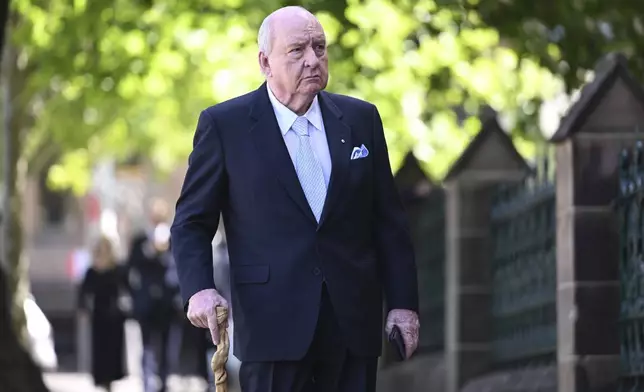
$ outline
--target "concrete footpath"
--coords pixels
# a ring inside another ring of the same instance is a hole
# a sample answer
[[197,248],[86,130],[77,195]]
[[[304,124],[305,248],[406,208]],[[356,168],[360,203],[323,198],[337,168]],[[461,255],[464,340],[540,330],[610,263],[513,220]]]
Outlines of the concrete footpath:
[[[90,392],[95,390],[90,374],[74,373],[45,373],[44,376],[45,382],[51,392]],[[130,378],[131,379],[124,380],[114,383],[113,392],[142,392],[140,381],[136,379]]]
[[[143,392],[140,361],[141,355],[141,339],[139,327],[135,322],[127,321],[125,328],[126,350],[126,360],[129,377],[114,383],[112,392]],[[86,392],[103,391],[94,386],[92,378],[89,372],[89,353],[87,352],[78,359],[81,369],[77,372],[62,370],[58,372],[44,372],[44,379],[51,392]],[[204,380],[194,377],[180,377],[172,375],[168,379],[169,392],[202,392],[207,391],[207,385]]]
[[[100,391],[94,386],[90,375],[81,373],[44,373],[45,382],[51,392],[87,392]],[[173,376],[169,379],[169,392],[202,392],[206,391],[206,384],[202,381],[196,378],[181,378]],[[143,392],[142,384],[139,378],[130,377],[126,379],[118,381],[114,383],[112,392]]]

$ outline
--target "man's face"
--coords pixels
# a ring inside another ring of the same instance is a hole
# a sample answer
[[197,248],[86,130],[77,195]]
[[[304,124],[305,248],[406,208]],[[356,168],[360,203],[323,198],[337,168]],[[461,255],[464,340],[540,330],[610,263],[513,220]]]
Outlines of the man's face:
[[272,49],[268,57],[268,76],[283,92],[294,95],[314,95],[326,87],[328,80],[328,63],[325,34],[322,27],[316,19],[310,15],[295,14],[288,16],[284,15],[272,21]]

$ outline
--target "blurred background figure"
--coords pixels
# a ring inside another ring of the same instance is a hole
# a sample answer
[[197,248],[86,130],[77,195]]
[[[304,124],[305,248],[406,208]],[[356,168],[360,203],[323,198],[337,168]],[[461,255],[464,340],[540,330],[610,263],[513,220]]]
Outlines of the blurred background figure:
[[169,227],[166,222],[168,214],[167,204],[159,199],[153,199],[150,204],[149,214],[150,218],[148,227],[134,237],[131,243],[128,261],[128,275],[133,301],[133,315],[140,327],[143,348],[142,361],[143,384],[145,392],[166,392],[168,376],[175,364],[173,360],[178,358],[181,342],[181,334],[178,323],[178,315],[182,308],[181,302],[178,298],[178,285],[170,249],[170,238]]
[[[227,300],[229,305],[228,312],[228,333],[232,348],[234,326],[232,304],[230,297],[230,271],[227,241],[223,223],[223,219],[220,219],[219,227],[213,241],[213,260],[214,280],[216,287],[220,290],[220,294]],[[241,363],[233,354],[233,349],[229,353],[227,367],[229,392],[240,392],[241,388],[239,384],[239,368]],[[209,346],[207,354],[206,361],[208,365],[208,382],[211,387],[211,392],[215,392],[214,387],[214,375],[210,367],[210,361],[216,349],[208,338]]]
[[110,391],[112,382],[125,378],[124,325],[126,316],[130,309],[129,298],[127,292],[127,283],[123,269],[117,263],[112,245],[108,238],[101,236],[93,248],[92,257],[92,265],[87,271],[80,287],[79,300],[79,310],[90,313],[91,323],[91,362],[91,370],[95,385]]

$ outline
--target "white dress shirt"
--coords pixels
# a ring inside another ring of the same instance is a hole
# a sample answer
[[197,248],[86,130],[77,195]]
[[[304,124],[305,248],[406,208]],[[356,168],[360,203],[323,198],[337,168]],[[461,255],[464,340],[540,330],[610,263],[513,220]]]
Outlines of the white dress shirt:
[[[311,146],[318,161],[321,166],[326,184],[328,188],[332,165],[322,115],[317,96],[316,96],[307,112],[304,115],[309,122],[309,131]],[[299,116],[277,100],[269,86],[267,85],[268,94],[281,132],[294,166],[299,146],[299,139],[296,133],[290,128]]]

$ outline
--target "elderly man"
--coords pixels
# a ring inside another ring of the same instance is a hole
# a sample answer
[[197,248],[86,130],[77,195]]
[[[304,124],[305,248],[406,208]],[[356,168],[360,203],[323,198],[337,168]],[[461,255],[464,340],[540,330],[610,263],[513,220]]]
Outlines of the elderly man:
[[328,78],[327,48],[323,28],[312,14],[300,7],[283,7],[267,17],[259,31],[259,63],[266,80],[258,90],[203,110],[197,125],[189,166],[177,205],[171,240],[179,272],[182,294],[187,303],[187,316],[195,326],[210,329],[215,341],[219,340],[214,307],[227,305],[213,283],[211,242],[217,229],[220,211],[224,219],[230,258],[232,308],[234,312],[234,354],[241,360],[240,379],[243,392],[347,391],[352,392],[374,391],[378,356],[381,352],[383,291],[388,309],[387,332],[395,325],[401,330],[408,357],[417,347],[419,322],[417,314],[418,300],[415,262],[404,210],[394,185],[381,119],[375,106],[362,100],[324,92]]

